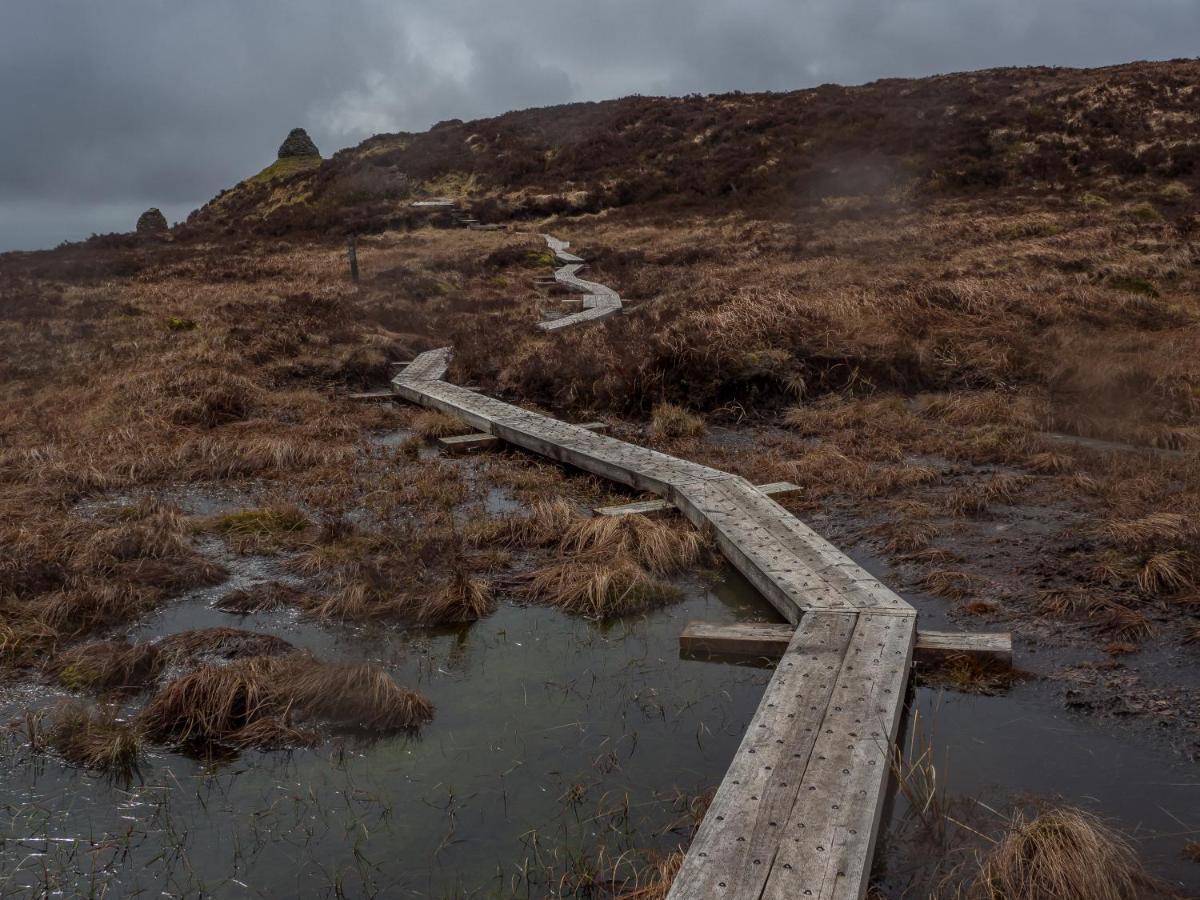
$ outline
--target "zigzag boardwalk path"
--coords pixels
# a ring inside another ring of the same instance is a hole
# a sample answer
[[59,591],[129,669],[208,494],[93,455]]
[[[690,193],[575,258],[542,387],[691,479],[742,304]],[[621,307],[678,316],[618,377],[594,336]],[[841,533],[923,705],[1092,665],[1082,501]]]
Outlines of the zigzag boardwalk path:
[[[395,392],[404,399],[455,415],[482,431],[530,451],[663,498],[699,527],[710,529],[722,551],[795,628],[734,759],[698,831],[670,893],[670,898],[859,898],[865,894],[889,771],[889,754],[898,726],[916,634],[916,610],[756,487],[738,476],[660,453],[514,406],[444,381],[450,348],[423,353],[392,380]],[[561,263],[555,278],[575,280],[597,300],[578,314],[541,325],[553,330],[620,311],[620,298],[608,288],[574,278],[581,260],[566,251],[566,243],[546,237]]]

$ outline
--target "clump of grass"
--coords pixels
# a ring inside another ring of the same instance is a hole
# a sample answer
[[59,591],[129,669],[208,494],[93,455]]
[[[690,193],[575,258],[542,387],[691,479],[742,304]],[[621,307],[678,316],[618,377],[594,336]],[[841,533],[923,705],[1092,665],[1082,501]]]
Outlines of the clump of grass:
[[72,690],[122,691],[140,688],[158,676],[164,665],[165,660],[160,647],[153,643],[120,641],[96,641],[72,647],[54,657],[48,668],[64,686]]
[[650,433],[654,438],[662,440],[671,440],[697,437],[705,432],[705,423],[701,417],[677,405],[669,403],[662,403],[655,406],[651,413]]
[[602,516],[577,520],[570,525],[560,539],[560,551],[573,559],[597,554],[613,558],[628,556],[655,575],[668,575],[696,563],[706,545],[700,532],[670,522],[651,519],[643,516],[631,515],[618,517]]
[[250,658],[226,665],[205,667],[175,680],[157,692],[140,714],[140,720],[148,734],[160,740],[184,744],[195,742],[209,744],[223,741],[237,743],[240,730],[261,719],[276,718],[279,710],[275,695],[281,672],[275,660],[268,658]]
[[613,560],[595,561],[580,561],[562,560],[539,568],[522,579],[530,594],[545,602],[565,610],[600,619],[623,615],[662,605],[677,598],[680,594],[671,584],[650,574],[627,557]]
[[292,717],[381,731],[413,729],[432,719],[433,707],[423,696],[400,686],[383,670],[371,665],[341,665],[325,663],[310,657],[293,654],[273,657],[253,656],[219,666],[207,666],[175,680],[156,693],[139,717],[149,735],[170,743],[208,747],[222,745],[236,748],[277,746],[288,737],[308,743],[312,735],[293,726]]
[[984,512],[993,503],[1011,504],[1023,486],[1029,483],[1029,477],[1000,473],[980,482],[975,482],[958,488],[948,493],[945,498],[945,504],[947,511],[954,515],[963,516],[974,515]]
[[383,732],[414,729],[432,720],[435,708],[427,699],[418,693],[398,685],[385,670],[369,664],[338,665],[305,660],[290,666],[289,683],[281,689],[288,701],[298,707],[305,717],[323,720],[331,724]]
[[79,703],[65,703],[58,708],[49,735],[49,742],[63,757],[74,764],[115,776],[127,778],[134,774],[144,749],[144,740],[140,729],[135,725],[121,720],[114,709],[109,707],[91,708]]
[[1134,549],[1145,549],[1160,543],[1178,544],[1187,540],[1192,532],[1192,526],[1187,516],[1176,513],[1158,512],[1137,519],[1111,521],[1102,528],[1102,534],[1117,544]]
[[1139,588],[1146,593],[1174,592],[1191,586],[1192,582],[1191,573],[1193,565],[1189,555],[1179,550],[1169,550],[1152,554],[1145,559],[1138,571],[1137,580]]
[[127,622],[155,607],[161,597],[158,591],[133,585],[108,582],[88,582],[78,587],[58,591],[40,598],[38,605],[38,618],[41,625],[63,638],[79,636],[98,628]]
[[431,410],[423,410],[412,417],[411,427],[415,434],[430,440],[455,435],[467,434],[474,430],[460,419],[442,412]]
[[418,624],[438,624],[468,622],[475,621],[491,613],[495,608],[495,600],[491,584],[484,579],[472,576],[465,572],[460,571],[455,573],[427,595],[422,603],[417,605],[412,617]]
[[1096,614],[1101,629],[1118,641],[1131,642],[1139,641],[1153,635],[1154,627],[1150,619],[1142,613],[1129,607],[1116,603],[1107,603]]
[[471,542],[498,542],[503,544],[524,547],[543,547],[555,543],[580,516],[575,505],[561,498],[538,499],[533,502],[527,515],[491,520],[494,524],[483,527],[476,526],[476,532],[471,538]]
[[1137,900],[1156,895],[1169,896],[1170,892],[1147,874],[1126,840],[1092,814],[1078,809],[1059,807],[1046,809],[1032,817],[1021,809],[1014,813],[1001,839],[981,862],[979,873],[967,895],[974,900],[1015,900],[1019,898],[1061,898],[1065,900]]
[[192,660],[201,657],[214,657],[230,660],[252,657],[276,656],[291,653],[295,648],[287,641],[276,636],[229,627],[220,626],[177,633],[160,639],[157,646],[172,661]]
[[277,507],[244,510],[220,515],[215,520],[212,527],[221,534],[242,537],[265,537],[296,534],[305,530],[310,524],[307,515],[299,508],[291,504]]
[[927,573],[923,580],[924,587],[931,593],[953,600],[960,600],[966,597],[974,587],[974,579],[968,574],[959,570],[941,569],[933,569]]
[[1085,613],[1091,613],[1105,604],[1103,600],[1080,588],[1063,588],[1040,591],[1037,606],[1039,614],[1060,618]]
[[255,585],[227,593],[216,602],[215,607],[224,612],[242,615],[276,610],[288,606],[300,605],[307,596],[304,592],[280,582],[269,582]]
[[1074,458],[1067,454],[1051,452],[1043,452],[1032,455],[1026,462],[1026,466],[1030,469],[1041,474],[1052,475],[1062,475],[1074,471],[1076,464]]
[[638,516],[586,518],[576,517],[559,536],[557,559],[517,579],[535,598],[563,609],[598,618],[623,615],[668,602],[678,597],[678,591],[663,578],[698,562],[707,545],[701,533],[675,523]]
[[885,538],[884,549],[888,554],[905,554],[927,549],[940,532],[938,526],[930,522],[916,521],[896,521],[879,527],[876,533]]
[[922,685],[965,693],[990,696],[1005,692],[1015,683],[1021,680],[1021,675],[1009,666],[965,654],[950,654],[933,664],[924,664],[918,669],[919,681]]
[[681,851],[677,850],[650,863],[647,868],[638,874],[639,887],[617,894],[615,900],[665,900],[683,863],[685,854]]

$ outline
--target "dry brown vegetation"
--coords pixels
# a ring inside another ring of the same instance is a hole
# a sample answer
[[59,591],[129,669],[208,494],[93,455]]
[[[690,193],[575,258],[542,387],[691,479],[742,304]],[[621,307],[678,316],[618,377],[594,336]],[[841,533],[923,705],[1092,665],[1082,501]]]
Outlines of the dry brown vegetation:
[[392,731],[416,728],[433,718],[433,707],[421,695],[397,685],[385,671],[370,665],[340,665],[323,663],[305,655],[294,654],[285,656],[250,656],[223,665],[202,667],[167,684],[154,695],[138,718],[147,735],[173,744],[206,748],[217,745],[240,749],[252,747],[263,749],[314,743],[317,734],[297,726],[296,721],[318,722],[377,731]]
[[1045,897],[1066,900],[1136,900],[1153,896],[1172,897],[1174,892],[1149,877],[1126,840],[1093,815],[1081,810],[1069,808],[1049,808],[1031,816],[1020,810],[1015,812],[1001,839],[981,861],[980,870],[968,894],[972,900],[1015,900],[1019,898]]
[[144,740],[138,727],[121,719],[114,708],[109,707],[89,708],[79,703],[64,703],[57,709],[49,736],[49,743],[67,760],[82,767],[107,773],[113,776],[127,778],[135,772],[144,748]]

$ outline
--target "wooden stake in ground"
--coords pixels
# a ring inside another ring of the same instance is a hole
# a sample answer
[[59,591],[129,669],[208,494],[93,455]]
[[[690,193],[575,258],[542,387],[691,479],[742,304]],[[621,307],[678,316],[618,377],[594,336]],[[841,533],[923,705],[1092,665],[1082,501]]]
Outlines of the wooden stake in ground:
[[356,245],[356,236],[352,234],[347,239],[348,256],[351,280],[356,284],[359,282],[359,274]]

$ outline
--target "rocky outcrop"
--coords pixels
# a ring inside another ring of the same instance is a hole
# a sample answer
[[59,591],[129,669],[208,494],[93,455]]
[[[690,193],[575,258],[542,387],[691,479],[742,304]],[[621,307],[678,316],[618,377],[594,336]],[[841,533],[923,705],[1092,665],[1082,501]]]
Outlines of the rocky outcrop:
[[290,132],[278,151],[278,158],[303,157],[320,156],[318,148],[303,128],[294,128]]
[[136,224],[136,232],[145,234],[165,233],[169,228],[167,220],[161,211],[156,208],[150,208],[140,215]]

